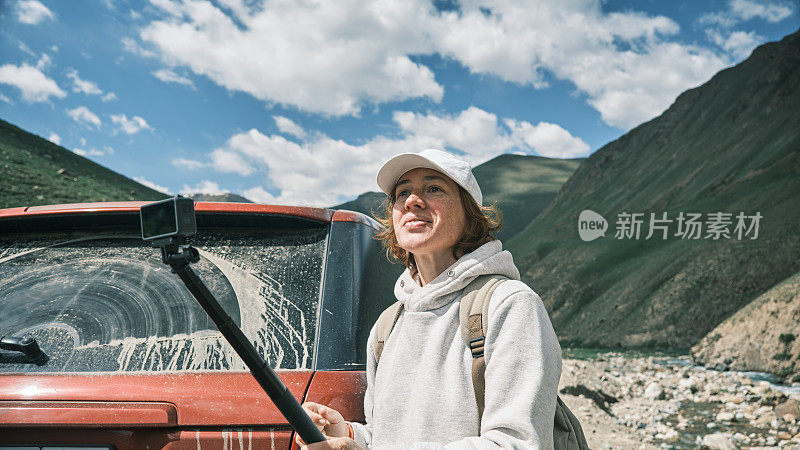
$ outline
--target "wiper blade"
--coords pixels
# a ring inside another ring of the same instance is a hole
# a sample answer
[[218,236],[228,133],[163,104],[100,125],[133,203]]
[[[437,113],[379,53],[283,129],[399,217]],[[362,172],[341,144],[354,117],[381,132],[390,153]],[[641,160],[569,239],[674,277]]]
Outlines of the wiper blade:
[[34,364],[38,366],[44,366],[49,361],[49,357],[42,350],[35,339],[30,337],[23,338],[8,336],[3,336],[0,340],[0,349],[23,353],[19,355],[4,353],[0,353],[0,363],[21,364]]

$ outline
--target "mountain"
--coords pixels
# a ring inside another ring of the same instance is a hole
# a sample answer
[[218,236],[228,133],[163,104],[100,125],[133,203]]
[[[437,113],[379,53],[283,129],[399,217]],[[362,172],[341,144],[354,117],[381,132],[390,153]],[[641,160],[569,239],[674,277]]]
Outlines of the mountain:
[[253,203],[252,201],[246,198],[236,194],[231,193],[215,194],[196,193],[192,194],[186,194],[185,196],[191,198],[196,201],[209,202],[222,202],[245,203]]
[[[505,154],[474,167],[473,172],[482,190],[485,205],[497,201],[503,216],[503,225],[497,236],[503,243],[517,233],[548,205],[555,196],[561,186],[575,170],[583,159],[557,159],[533,156]],[[356,200],[332,207],[334,209],[345,209],[367,213],[384,211],[386,195],[378,192],[369,192],[359,196]]]
[[489,204],[497,201],[503,214],[503,225],[497,236],[501,241],[506,242],[520,231],[548,206],[561,187],[574,172],[584,159],[559,159],[536,156],[528,156],[508,154],[502,155],[475,167],[473,172],[484,194],[484,203]]
[[377,213],[381,213],[385,207],[386,194],[380,192],[367,192],[360,195],[354,200],[336,206],[332,206],[331,209],[343,209],[360,212],[368,215],[373,216]]
[[166,194],[154,190],[121,175],[36,135],[27,132],[7,122],[0,120],[0,204],[0,208],[79,202],[143,200],[155,200],[166,198]]
[[[526,281],[542,296],[560,340],[573,345],[619,347],[656,347],[688,350],[721,322],[777,284],[800,271],[800,112],[800,33],[796,32],[777,42],[759,46],[746,61],[718,73],[702,86],[683,92],[664,113],[601,148],[582,163],[545,211],[507,243]],[[600,214],[609,221],[607,235],[585,243],[578,235],[578,217],[586,208]],[[703,229],[699,240],[676,237],[679,214],[702,213]],[[642,213],[645,220],[639,239],[614,236],[616,229],[624,224],[624,213]],[[708,227],[717,212],[730,213],[732,238],[713,239]],[[733,234],[739,212],[747,216],[761,215],[757,238],[753,232],[739,239]],[[647,240],[650,212],[671,220],[666,240],[660,233]]]
[[756,370],[774,373],[788,378],[794,382],[800,381],[800,326],[800,273],[796,273],[757,298],[715,328],[691,349],[692,358],[713,366],[721,365],[736,370]]

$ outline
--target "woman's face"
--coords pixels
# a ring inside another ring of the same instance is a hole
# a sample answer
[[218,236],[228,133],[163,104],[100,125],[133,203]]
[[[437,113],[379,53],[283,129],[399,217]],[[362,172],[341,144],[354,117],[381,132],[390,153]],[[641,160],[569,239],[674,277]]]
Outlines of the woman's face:
[[417,168],[409,171],[401,176],[395,189],[395,200],[392,217],[395,234],[400,247],[415,255],[431,254],[436,255],[453,247],[461,236],[466,222],[466,216],[461,201],[458,185],[445,175],[435,170],[424,168]]

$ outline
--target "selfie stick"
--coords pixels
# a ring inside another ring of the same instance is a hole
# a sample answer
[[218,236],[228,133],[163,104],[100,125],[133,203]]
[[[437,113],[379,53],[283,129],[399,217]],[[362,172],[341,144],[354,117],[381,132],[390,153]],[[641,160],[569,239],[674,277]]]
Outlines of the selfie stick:
[[253,376],[294,429],[306,443],[325,442],[325,437],[305,412],[299,403],[271,368],[267,364],[241,330],[233,321],[191,267],[190,263],[199,261],[199,252],[191,246],[181,247],[179,237],[170,237],[152,242],[154,246],[162,247],[162,261],[172,267],[172,271],[177,274],[229,343],[249,368]]

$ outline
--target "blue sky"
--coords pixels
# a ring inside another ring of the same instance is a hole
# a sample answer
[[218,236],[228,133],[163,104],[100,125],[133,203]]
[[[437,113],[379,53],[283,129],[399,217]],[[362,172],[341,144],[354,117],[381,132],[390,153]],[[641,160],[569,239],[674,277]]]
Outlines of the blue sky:
[[705,2],[677,1],[427,1],[423,0],[318,2],[231,0],[165,0],[47,1],[0,1],[0,117],[127,176],[166,192],[234,192],[259,202],[330,206],[378,189],[374,177],[380,164],[394,154],[431,147],[445,148],[477,164],[508,152],[563,158],[584,157],[666,109],[680,92],[706,82],[713,74],[746,58],[757,45],[782,38],[800,26],[797,1],[730,0]]

